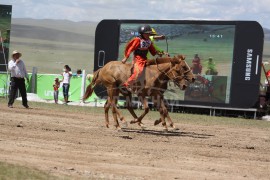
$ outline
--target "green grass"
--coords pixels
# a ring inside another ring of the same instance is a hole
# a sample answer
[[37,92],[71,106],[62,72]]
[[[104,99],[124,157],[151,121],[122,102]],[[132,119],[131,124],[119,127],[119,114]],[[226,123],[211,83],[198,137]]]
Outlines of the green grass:
[[49,180],[64,179],[68,179],[66,178],[60,178],[38,170],[34,169],[32,169],[21,166],[10,164],[4,162],[0,162],[0,180],[40,180]]
[[33,67],[37,67],[38,73],[53,74],[57,74],[61,73],[64,65],[68,64],[74,73],[78,69],[82,69],[86,70],[86,73],[92,73],[94,64],[94,40],[96,23],[86,22],[76,22],[56,20],[42,20],[20,19],[12,19],[12,25],[10,41],[10,55],[15,48],[23,54],[22,58],[25,62],[27,71],[32,72]]
[[[94,55],[93,50],[93,45],[89,44],[85,44],[71,43],[67,44],[67,43],[51,41],[41,40],[22,38],[13,38],[11,41],[10,49],[16,49],[22,52],[23,54],[22,58],[25,62],[28,72],[31,72],[33,67],[38,67],[38,73],[44,74],[42,73],[61,74],[64,64],[68,64],[72,69],[75,73],[77,69],[84,69],[88,74],[93,72],[94,61],[93,59]],[[23,43],[25,42],[32,42],[30,43]]]
[[[221,125],[231,127],[255,128],[266,129],[270,129],[270,122],[260,120],[248,119],[241,117],[235,118],[231,117],[215,116],[211,116],[204,114],[199,114],[179,113],[169,113],[173,121],[184,124],[193,124],[206,126]],[[87,114],[104,115],[104,110],[100,107],[94,107],[72,106],[65,106],[47,103],[29,102],[30,107],[37,108],[52,110],[57,111],[69,112],[81,114]],[[144,117],[153,121],[160,117],[158,111],[151,111]],[[119,109],[129,122],[132,118],[129,112],[125,109]],[[7,100],[4,98],[0,98],[0,103],[7,104]],[[144,111],[136,109],[135,112],[138,116],[140,114]],[[20,106],[21,101],[15,101],[15,106]],[[110,112],[111,119],[112,118],[111,111]]]

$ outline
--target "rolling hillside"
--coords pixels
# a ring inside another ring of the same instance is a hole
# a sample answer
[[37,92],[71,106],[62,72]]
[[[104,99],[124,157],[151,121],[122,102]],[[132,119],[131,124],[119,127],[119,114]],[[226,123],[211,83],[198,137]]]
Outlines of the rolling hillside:
[[74,72],[77,69],[85,69],[88,73],[92,73],[93,67],[94,38],[95,28],[97,23],[87,22],[77,22],[58,20],[45,20],[23,19],[12,19],[11,34],[11,39],[10,50],[17,49],[23,53],[22,59],[26,60],[27,70],[31,72],[33,66],[37,67],[39,73],[60,73],[64,65],[69,64]]
[[[54,20],[46,19],[42,20],[32,19],[18,19],[12,18],[10,51],[16,49],[24,53],[22,58],[26,61],[27,69],[30,73],[33,67],[37,67],[39,73],[60,73],[64,65],[69,64],[74,72],[77,69],[85,69],[88,73],[92,73],[94,60],[94,47],[95,29],[98,22],[75,22],[64,20]],[[264,29],[265,37],[264,57],[263,58],[264,61],[270,61],[270,29]]]

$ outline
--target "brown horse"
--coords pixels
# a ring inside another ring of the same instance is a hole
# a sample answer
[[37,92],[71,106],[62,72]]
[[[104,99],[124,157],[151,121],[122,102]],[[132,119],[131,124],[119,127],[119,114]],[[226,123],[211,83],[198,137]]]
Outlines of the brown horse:
[[[184,90],[187,86],[187,81],[194,82],[195,78],[186,62],[185,63],[184,56],[180,55],[172,58],[169,57],[165,58],[158,58],[154,60],[149,60],[142,76],[138,78],[138,81],[132,86],[133,90],[137,95],[140,100],[144,106],[144,111],[138,118],[134,111],[131,104],[131,93],[124,88],[121,88],[121,85],[130,77],[131,73],[130,69],[132,68],[132,64],[122,64],[122,62],[116,61],[112,61],[106,64],[106,65],[95,72],[92,81],[87,88],[83,100],[87,99],[92,93],[95,86],[101,84],[107,88],[108,97],[107,102],[104,107],[105,111],[106,126],[108,127],[109,123],[109,119],[108,114],[109,108],[112,107],[113,118],[114,118],[116,128],[120,127],[117,119],[117,115],[119,112],[116,106],[119,95],[119,93],[123,94],[126,99],[127,108],[135,119],[130,123],[137,123],[140,125],[143,118],[149,111],[147,96],[152,97],[153,104],[159,109],[160,115],[160,120],[154,123],[158,124],[160,121],[167,131],[166,121],[165,123],[165,117],[168,117],[171,127],[174,127],[173,123],[169,117],[168,112],[164,103],[163,94],[167,88],[167,81],[172,80],[180,89]],[[121,120],[124,118],[120,118]]]

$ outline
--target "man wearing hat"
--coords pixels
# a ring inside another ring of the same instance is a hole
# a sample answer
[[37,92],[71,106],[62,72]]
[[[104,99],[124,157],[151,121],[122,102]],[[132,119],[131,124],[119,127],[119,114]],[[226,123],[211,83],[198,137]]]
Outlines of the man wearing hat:
[[10,83],[10,87],[9,98],[8,107],[13,108],[13,105],[16,95],[18,88],[22,97],[22,104],[25,108],[29,108],[27,98],[25,83],[25,79],[26,77],[28,82],[28,76],[24,62],[19,58],[22,56],[22,53],[21,53],[16,50],[15,49],[12,53],[12,58],[9,62],[8,64],[8,68],[11,74]]

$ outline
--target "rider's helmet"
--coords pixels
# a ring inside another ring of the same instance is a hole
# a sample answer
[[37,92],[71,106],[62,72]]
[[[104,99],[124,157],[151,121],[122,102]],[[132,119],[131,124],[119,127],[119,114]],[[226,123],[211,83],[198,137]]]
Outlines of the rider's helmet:
[[148,34],[153,35],[153,33],[152,28],[148,25],[143,25],[138,28],[138,32],[141,34]]

